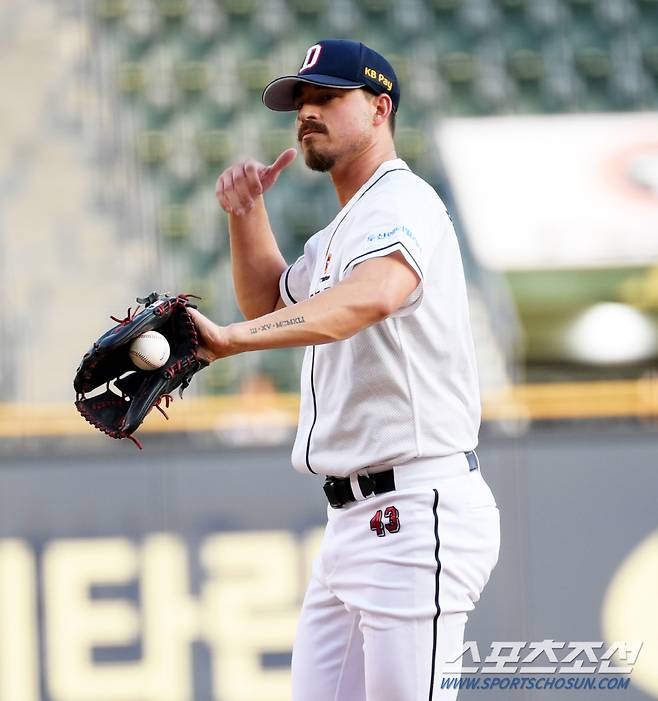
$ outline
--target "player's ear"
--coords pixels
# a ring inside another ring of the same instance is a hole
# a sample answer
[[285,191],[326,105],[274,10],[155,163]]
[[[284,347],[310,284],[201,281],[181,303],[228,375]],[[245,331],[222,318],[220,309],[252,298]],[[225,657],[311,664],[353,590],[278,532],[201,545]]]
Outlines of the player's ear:
[[383,93],[375,96],[373,102],[375,107],[375,111],[373,117],[373,126],[380,126],[386,122],[392,110],[392,100],[388,94]]

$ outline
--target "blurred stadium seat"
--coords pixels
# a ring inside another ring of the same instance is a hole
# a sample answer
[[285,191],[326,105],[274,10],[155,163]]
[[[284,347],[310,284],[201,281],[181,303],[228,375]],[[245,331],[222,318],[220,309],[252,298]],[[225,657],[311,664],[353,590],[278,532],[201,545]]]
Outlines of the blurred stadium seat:
[[[428,125],[443,116],[560,112],[579,110],[628,110],[655,107],[658,52],[655,34],[647,29],[658,10],[656,0],[379,0],[275,0],[225,0],[221,1],[149,0],[127,3],[116,0],[97,0],[95,17],[100,29],[100,41],[112,46],[117,64],[106,67],[124,110],[135,113],[134,123],[143,125],[135,140],[137,159],[161,202],[159,219],[163,241],[162,256],[196,258],[190,239],[200,221],[190,204],[201,191],[211,192],[218,172],[232,159],[249,155],[269,162],[295,140],[289,115],[266,114],[259,103],[262,89],[273,76],[295,68],[306,47],[326,33],[358,38],[388,54],[403,84],[403,100],[398,122],[397,143],[400,155],[429,180],[436,182],[435,159],[427,138]],[[329,221],[337,205],[330,188],[294,168],[283,179],[271,203],[273,223],[287,258],[297,256],[303,239]],[[216,268],[208,267],[210,279],[192,281],[209,289],[217,287]],[[220,218],[215,215],[205,229],[220,232]]]
[[[224,219],[211,200],[217,174],[233,159],[249,156],[269,162],[295,141],[290,114],[270,113],[261,106],[260,93],[271,77],[295,70],[307,46],[323,36],[338,35],[370,43],[389,57],[401,80],[403,97],[397,124],[397,150],[410,166],[436,186],[442,181],[431,133],[434,123],[443,117],[564,112],[645,110],[658,108],[658,0],[358,0],[93,0],[82,17],[95,48],[84,59],[97,98],[107,111],[107,133],[100,129],[98,151],[111,155],[134,180],[113,202],[144,229],[156,226],[158,267],[171,288],[185,284],[208,291],[206,312],[220,316],[219,298],[232,292],[219,277],[227,250]],[[276,196],[269,199],[272,222],[288,260],[298,255],[304,239],[332,219],[338,205],[328,182],[296,165],[279,182]],[[58,10],[63,14],[75,12],[71,3],[62,3]],[[487,338],[488,329],[475,329],[478,337]],[[202,265],[200,249],[210,256]],[[264,354],[262,363],[277,368]]]

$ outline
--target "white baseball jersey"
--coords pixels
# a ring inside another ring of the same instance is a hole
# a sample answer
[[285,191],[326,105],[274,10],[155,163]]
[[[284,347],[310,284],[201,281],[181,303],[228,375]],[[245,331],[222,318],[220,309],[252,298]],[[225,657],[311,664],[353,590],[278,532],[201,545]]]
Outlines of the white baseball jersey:
[[466,287],[460,253],[452,223],[439,196],[426,182],[411,172],[405,162],[398,159],[384,162],[347,203],[328,226],[307,240],[303,254],[280,276],[280,294],[287,306],[316,295],[344,280],[360,262],[399,251],[418,274],[421,283],[394,315],[342,341],[307,348],[302,368],[300,418],[292,458],[295,470],[342,477],[366,467],[399,465],[417,458],[441,457],[470,450],[476,447],[480,418],[480,401],[474,349],[469,321]]

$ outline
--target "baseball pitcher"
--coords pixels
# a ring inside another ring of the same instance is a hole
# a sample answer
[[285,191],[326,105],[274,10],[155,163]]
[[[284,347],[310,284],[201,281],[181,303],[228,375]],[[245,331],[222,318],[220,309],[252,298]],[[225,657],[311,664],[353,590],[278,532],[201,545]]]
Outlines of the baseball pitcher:
[[263,196],[297,154],[288,148],[269,166],[248,159],[222,172],[215,187],[219,204],[228,213],[234,287],[246,321],[221,327],[190,308],[198,330],[201,358],[208,362],[247,351],[296,346],[306,347],[301,377],[301,406],[292,462],[297,472],[322,479],[328,502],[328,522],[303,605],[292,657],[293,701],[424,701],[454,699],[458,690],[446,688],[445,679],[458,677],[465,623],[498,560],[499,517],[494,498],[480,471],[477,454],[480,402],[463,267],[453,225],[438,194],[396,155],[393,136],[400,97],[399,81],[387,60],[360,42],[324,39],[309,48],[296,74],[272,80],[263,93],[263,103],[272,110],[294,112],[298,145],[307,167],[330,175],[341,208],[331,223],[308,239],[301,256],[289,265],[282,256],[269,223]]

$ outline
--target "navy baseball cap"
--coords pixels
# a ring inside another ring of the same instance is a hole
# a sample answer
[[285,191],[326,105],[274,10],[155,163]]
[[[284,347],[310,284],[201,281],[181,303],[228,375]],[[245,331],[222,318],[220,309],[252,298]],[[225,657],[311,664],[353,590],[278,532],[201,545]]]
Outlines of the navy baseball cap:
[[344,89],[367,88],[377,94],[386,93],[390,95],[393,105],[393,111],[397,111],[400,97],[399,83],[392,67],[383,56],[361,43],[356,41],[336,39],[326,39],[318,42],[308,49],[304,60],[297,74],[278,78],[269,83],[263,92],[262,99],[266,106],[275,111],[295,111],[294,88],[299,82]]

